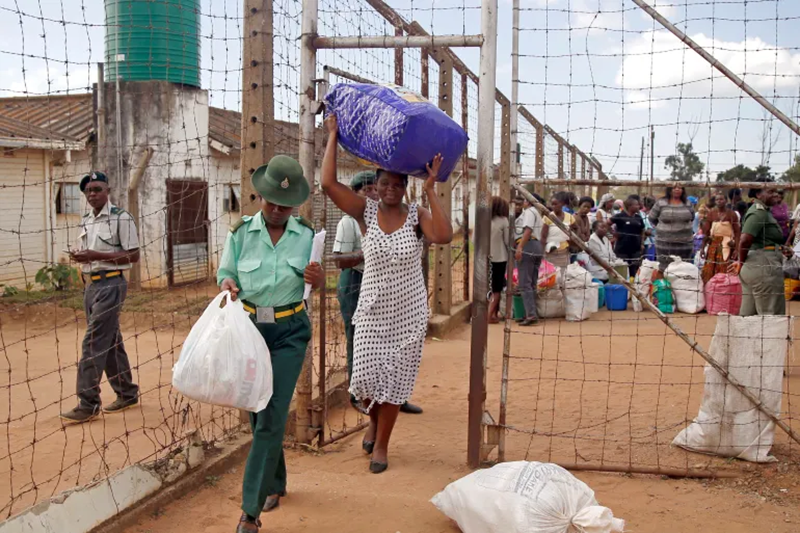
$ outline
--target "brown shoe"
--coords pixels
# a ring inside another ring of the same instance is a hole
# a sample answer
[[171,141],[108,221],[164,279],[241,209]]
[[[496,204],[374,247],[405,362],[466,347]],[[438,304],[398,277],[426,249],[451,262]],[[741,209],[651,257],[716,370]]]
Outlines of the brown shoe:
[[79,406],[65,413],[60,414],[60,418],[65,421],[72,424],[78,424],[88,422],[98,417],[100,413],[100,406],[96,406],[95,408],[83,408]]
[[280,498],[286,496],[286,491],[282,491],[275,495],[269,495],[262,510],[264,512],[269,512],[279,507],[280,503]]
[[252,520],[246,515],[248,514],[243,513],[237,526],[236,533],[258,533],[261,526],[261,521],[257,519]]
[[125,399],[121,398],[117,398],[112,404],[103,408],[103,412],[111,414],[121,412],[126,410],[135,406],[139,404],[138,398]]

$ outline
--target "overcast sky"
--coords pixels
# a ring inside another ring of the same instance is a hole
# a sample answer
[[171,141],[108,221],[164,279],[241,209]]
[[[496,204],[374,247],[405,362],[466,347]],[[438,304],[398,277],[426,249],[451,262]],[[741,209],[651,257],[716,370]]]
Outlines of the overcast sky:
[[[535,115],[585,152],[597,156],[607,173],[631,179],[637,176],[641,140],[650,124],[656,125],[656,178],[667,176],[662,159],[673,152],[676,143],[692,140],[712,175],[737,163],[755,166],[764,160],[777,171],[785,170],[796,147],[796,136],[776,120],[770,119],[754,102],[628,0],[522,0],[520,100]],[[651,4],[791,117],[797,117],[800,80],[800,0],[651,0]],[[95,81],[95,63],[104,59],[104,13],[102,0],[0,0],[0,95],[82,93]],[[240,108],[242,0],[200,0],[202,15],[202,86],[209,91],[212,105],[234,109]],[[280,118],[296,120],[299,55],[298,45],[301,5],[297,0],[275,0],[276,112]],[[417,20],[432,33],[480,33],[479,0],[397,0],[388,2],[407,18]],[[320,0],[320,34],[373,35],[391,31],[363,0]],[[393,81],[393,52],[380,50],[320,52],[319,65],[330,64],[378,81]],[[511,0],[500,0],[498,87],[511,96]],[[405,84],[419,90],[419,51],[405,51]],[[521,120],[520,141],[524,155],[533,151],[532,129]],[[459,50],[460,56],[477,72],[478,50]],[[473,118],[476,113],[476,91],[472,87],[469,98]],[[534,173],[528,157],[523,157],[523,174]],[[546,162],[549,174],[556,167],[552,156]],[[455,87],[454,104],[460,106],[460,88]],[[469,130],[474,141],[477,126],[472,120]]]

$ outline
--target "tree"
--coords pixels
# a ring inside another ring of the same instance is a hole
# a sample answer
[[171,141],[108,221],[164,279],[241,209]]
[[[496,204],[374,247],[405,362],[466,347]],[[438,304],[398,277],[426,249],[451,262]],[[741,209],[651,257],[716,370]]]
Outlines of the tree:
[[717,178],[717,182],[752,182],[762,178],[773,179],[770,166],[762,165],[757,166],[755,170],[741,164],[740,164],[723,172],[718,173]]
[[782,181],[791,182],[800,182],[800,154],[795,156],[794,165],[790,167],[784,173],[781,178]]
[[673,180],[682,181],[691,181],[696,177],[701,175],[704,169],[704,165],[697,154],[693,150],[693,146],[691,142],[688,143],[678,143],[677,148],[677,154],[672,155],[667,157],[665,161],[665,168],[670,169],[670,175]]

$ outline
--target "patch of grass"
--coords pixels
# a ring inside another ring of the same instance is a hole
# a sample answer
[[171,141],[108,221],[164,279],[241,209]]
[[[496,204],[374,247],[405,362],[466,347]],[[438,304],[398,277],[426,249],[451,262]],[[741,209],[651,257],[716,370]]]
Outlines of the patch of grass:
[[0,299],[0,305],[28,305],[35,304],[56,303],[62,307],[81,309],[83,306],[83,295],[82,290],[71,290],[58,291],[48,290],[39,290],[21,291],[15,294],[4,296]]
[[205,481],[207,486],[212,487],[216,487],[219,482],[221,478],[221,476],[214,475],[211,475],[207,476]]

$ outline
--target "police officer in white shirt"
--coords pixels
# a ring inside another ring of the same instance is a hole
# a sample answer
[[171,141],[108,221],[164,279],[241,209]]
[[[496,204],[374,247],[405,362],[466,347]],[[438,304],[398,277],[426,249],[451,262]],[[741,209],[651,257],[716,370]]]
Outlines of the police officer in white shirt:
[[86,196],[91,209],[82,219],[78,251],[69,252],[71,259],[80,265],[85,283],[84,304],[87,326],[82,346],[82,355],[78,366],[77,387],[79,406],[59,416],[70,423],[88,422],[100,414],[101,404],[99,384],[104,371],[117,399],[102,410],[106,413],[117,413],[134,406],[138,403],[139,387],[133,382],[131,369],[120,330],[119,315],[126,296],[127,284],[123,273],[139,260],[139,243],[134,219],[130,214],[110,203],[108,178],[102,172],[92,172],[81,179],[80,189]]

